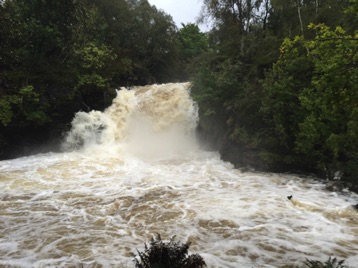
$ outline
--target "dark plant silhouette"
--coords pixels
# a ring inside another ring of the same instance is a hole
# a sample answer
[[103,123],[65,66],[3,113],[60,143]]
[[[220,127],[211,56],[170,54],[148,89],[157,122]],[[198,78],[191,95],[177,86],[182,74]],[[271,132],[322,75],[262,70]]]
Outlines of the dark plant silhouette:
[[138,256],[134,257],[135,267],[138,268],[201,268],[206,267],[206,263],[200,255],[196,254],[188,255],[188,250],[191,243],[182,243],[175,241],[175,236],[171,238],[169,242],[163,242],[160,235],[157,234],[156,238],[152,238],[149,246],[145,243],[145,248],[143,252],[137,250]]
[[314,268],[348,268],[348,266],[344,265],[344,260],[337,260],[337,258],[333,258],[329,257],[329,259],[325,262],[323,263],[319,261],[312,260],[306,259],[305,263],[304,261],[305,266],[303,267]]

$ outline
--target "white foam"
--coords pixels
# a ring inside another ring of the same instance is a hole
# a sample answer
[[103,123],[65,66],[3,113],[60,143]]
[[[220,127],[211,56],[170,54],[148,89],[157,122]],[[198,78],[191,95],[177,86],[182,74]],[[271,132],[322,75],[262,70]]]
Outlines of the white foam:
[[[106,121],[107,126],[102,131],[98,142],[86,142],[85,147],[77,151],[58,154],[44,154],[0,162],[0,265],[12,267],[61,267],[80,265],[124,266],[131,267],[133,253],[158,232],[165,240],[174,235],[183,242],[192,241],[191,252],[202,254],[209,267],[277,267],[287,264],[296,264],[308,257],[324,261],[331,255],[345,260],[347,265],[357,264],[358,242],[357,213],[349,206],[356,203],[357,194],[333,194],[325,190],[323,184],[294,176],[274,174],[243,173],[221,160],[219,154],[197,150],[190,132],[196,121],[195,106],[188,96],[186,87],[172,85],[174,95],[185,100],[175,101],[185,112],[175,113],[160,107],[147,113],[148,117],[136,125],[138,114],[130,109],[144,102],[151,107],[161,99],[165,103],[168,94],[158,94],[154,102],[148,87],[126,92],[121,97],[128,105],[117,104],[121,107],[129,107],[120,127],[112,125],[116,108],[102,114],[94,113],[85,116],[94,117],[97,127]],[[141,140],[144,136],[159,143],[152,150],[149,144]],[[168,145],[179,137],[179,146],[172,148]],[[155,120],[163,113],[168,116],[162,121]],[[287,200],[286,195],[294,195],[292,201]],[[150,109],[143,104],[141,111]],[[160,92],[163,88],[159,86],[153,86]],[[165,153],[155,152],[158,147]],[[178,129],[178,122],[184,127]],[[166,107],[175,105],[167,103]]]

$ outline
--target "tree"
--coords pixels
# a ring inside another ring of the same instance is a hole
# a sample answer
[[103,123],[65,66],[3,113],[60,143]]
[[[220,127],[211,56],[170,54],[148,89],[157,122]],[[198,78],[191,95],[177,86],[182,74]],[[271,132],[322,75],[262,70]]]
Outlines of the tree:
[[215,27],[213,30],[220,40],[220,46],[224,52],[225,51],[236,57],[240,57],[244,56],[246,47],[245,45],[246,37],[252,30],[252,25],[258,24],[258,20],[262,19],[258,12],[263,1],[261,0],[236,0],[232,1],[226,0],[205,0],[203,12],[201,16],[202,21],[207,17],[211,18],[214,22]]
[[184,62],[188,62],[203,53],[208,50],[208,42],[206,34],[202,33],[197,25],[192,23],[184,24],[182,22],[182,27],[177,34],[178,44],[180,48],[180,59],[184,61]]
[[343,12],[350,6],[349,0],[272,0],[271,2],[272,8],[269,20],[270,27],[276,34],[282,38],[288,37],[293,38],[298,35],[308,38],[314,37],[311,32],[307,32],[307,28],[310,23],[314,23],[316,24],[323,23],[328,26],[335,27],[342,24],[344,20]]
[[177,42],[179,53],[179,59],[182,65],[181,68],[182,76],[182,80],[188,80],[195,69],[196,60],[206,52],[208,51],[209,46],[208,42],[208,38],[206,34],[201,32],[199,28],[196,24],[190,23],[188,24],[182,24],[182,28],[177,32]]
[[131,46],[131,52],[133,56],[133,64],[136,69],[136,76],[135,74],[136,83],[143,84],[157,82],[161,83],[170,81],[176,78],[176,71],[175,67],[178,57],[176,43],[176,27],[171,17],[163,12],[150,5],[147,0],[139,0],[134,2],[132,6],[133,14],[133,20],[130,31],[130,35],[128,36]]
[[[49,121],[49,115],[45,116],[51,106],[48,102],[52,100],[48,93],[47,88],[56,84],[67,84],[69,80],[68,69],[66,66],[67,57],[70,52],[71,28],[75,20],[74,11],[75,7],[72,1],[68,1],[64,0],[54,3],[47,1],[29,1],[15,0],[13,1],[4,1],[1,6],[2,20],[4,27],[0,30],[0,34],[3,38],[2,47],[0,57],[4,60],[1,66],[0,75],[2,83],[0,93],[3,97],[3,102],[8,100],[8,109],[10,106],[12,116],[11,121],[17,121],[18,125],[31,123],[32,124],[42,124],[46,121]],[[34,110],[33,113],[29,110],[31,106]],[[31,113],[37,116],[29,116]]]
[[267,77],[264,91],[265,97],[262,110],[273,127],[275,134],[288,151],[303,154],[306,159],[315,164],[317,169],[325,173],[331,179],[336,171],[343,171],[346,179],[354,178],[352,168],[357,160],[358,145],[356,133],[358,122],[356,104],[358,100],[358,75],[356,67],[358,57],[357,52],[358,35],[347,35],[340,26],[333,30],[322,24],[315,25],[311,24],[309,28],[316,31],[316,38],[305,41],[301,36],[291,40],[286,38],[281,48],[281,56]]
[[[237,146],[241,151],[249,155],[248,151],[257,150],[261,139],[257,130],[262,122],[261,116],[258,112],[260,104],[260,87],[259,80],[263,78],[264,70],[276,59],[274,50],[279,43],[269,36],[271,35],[267,27],[270,8],[269,1],[223,1],[204,1],[205,7],[203,17],[208,16],[214,20],[214,27],[209,33],[209,50],[198,64],[199,70],[194,80],[193,92],[196,99],[199,103],[201,119],[200,126],[203,133],[220,133],[220,146],[226,151]],[[220,125],[218,121],[224,121]],[[220,129],[216,129],[218,125]]]
[[[297,0],[247,1],[205,0],[202,20],[208,17],[213,20],[214,27],[209,33],[209,52],[197,63],[199,67],[194,79],[193,93],[200,106],[200,131],[206,136],[220,136],[221,145],[217,149],[222,150],[222,156],[229,155],[226,159],[235,161],[240,165],[252,164],[256,167],[277,171],[302,170],[309,172],[338,169],[338,162],[345,162],[341,156],[333,161],[334,152],[320,149],[316,150],[317,144],[307,147],[308,133],[309,120],[304,125],[308,111],[308,99],[321,100],[320,96],[305,96],[313,86],[313,81],[318,80],[318,66],[309,52],[308,42],[316,39],[316,32],[306,27],[312,22],[318,25],[324,21],[328,26],[348,25],[348,21],[355,21],[356,15],[354,2],[347,0]],[[330,80],[340,83],[338,77],[330,76]],[[339,50],[336,57],[345,57]],[[336,140],[331,137],[330,142],[332,147]],[[336,44],[330,44],[333,54]],[[353,28],[348,27],[352,39]],[[238,160],[238,152],[245,156]],[[339,70],[344,70],[343,66],[336,65]],[[252,155],[253,161],[246,161]],[[331,165],[335,161],[336,169]],[[305,98],[306,104],[302,105]]]

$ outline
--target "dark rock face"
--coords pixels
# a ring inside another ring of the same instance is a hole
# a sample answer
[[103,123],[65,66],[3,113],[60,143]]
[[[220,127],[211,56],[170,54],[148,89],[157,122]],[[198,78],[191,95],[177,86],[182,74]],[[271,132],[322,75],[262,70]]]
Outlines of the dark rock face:
[[245,170],[246,171],[250,170],[267,171],[271,170],[270,166],[266,162],[262,160],[257,150],[248,149],[242,146],[237,145],[232,143],[226,143],[219,151],[222,159],[225,161],[231,162],[236,168]]
[[[270,150],[273,152],[269,152],[263,148],[259,146],[256,148],[251,148],[244,144],[240,144],[231,140],[228,136],[228,128],[224,120],[225,116],[223,115],[213,115],[215,116],[201,117],[197,131],[198,138],[203,145],[203,149],[217,151],[220,153],[222,160],[232,163],[235,167],[244,171],[251,171],[253,170],[265,172],[271,172],[284,173],[299,174],[303,176],[312,177],[327,180],[327,178],[331,178],[330,174],[320,172],[309,160],[304,157],[305,156],[288,154],[285,152]],[[351,191],[358,193],[358,183],[346,181],[347,180],[329,180],[327,183],[327,189],[333,191],[342,191],[347,188]]]
[[56,125],[50,125],[43,126],[34,126],[30,125],[24,126],[17,126],[3,127],[1,128],[0,147],[0,160],[9,159],[25,156],[33,154],[49,152],[56,152],[60,150],[60,145],[62,140],[62,136],[66,129],[65,125],[60,124]]

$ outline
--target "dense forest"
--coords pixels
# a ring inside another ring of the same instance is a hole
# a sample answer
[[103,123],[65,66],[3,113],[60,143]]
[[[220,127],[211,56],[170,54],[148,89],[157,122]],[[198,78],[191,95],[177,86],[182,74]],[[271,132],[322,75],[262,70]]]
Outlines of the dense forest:
[[[147,1],[105,0],[61,0],[57,1],[47,0],[0,0],[0,47],[0,158],[14,157],[24,153],[31,153],[32,148],[43,146],[45,141],[57,140],[61,139],[61,133],[67,130],[76,111],[102,110],[110,105],[116,93],[115,89],[124,86],[140,85],[173,81],[188,80],[185,76],[187,63],[195,56],[207,48],[206,37],[195,24],[184,25],[179,31],[170,16],[150,5]],[[191,37],[198,39],[191,42]],[[55,144],[47,144],[51,147]]]
[[171,16],[149,4],[147,0],[2,0],[0,7],[0,158],[7,158],[31,152],[31,145],[42,149],[50,141],[60,140],[76,111],[102,110],[110,105],[117,87],[181,81],[193,81],[192,93],[200,108],[199,135],[211,149],[219,150],[223,158],[241,167],[250,167],[266,171],[312,173],[330,179],[337,178],[358,185],[358,53],[358,1],[351,0],[204,0],[199,22],[211,21],[212,28],[206,33],[201,32],[196,24],[182,24],[180,28],[175,25]]
[[201,131],[213,134],[208,138],[208,143],[217,145],[216,149],[220,150],[223,158],[243,166],[249,166],[263,170],[286,172],[298,172],[318,174],[325,178],[358,182],[358,119],[357,115],[358,87],[357,51],[358,47],[358,1],[339,0],[305,0],[247,1],[205,0],[205,9],[201,19],[209,18],[214,21],[214,26],[209,35],[210,48],[197,64],[197,70],[194,77],[194,92],[201,109]]

